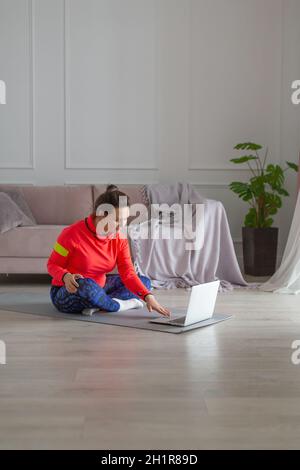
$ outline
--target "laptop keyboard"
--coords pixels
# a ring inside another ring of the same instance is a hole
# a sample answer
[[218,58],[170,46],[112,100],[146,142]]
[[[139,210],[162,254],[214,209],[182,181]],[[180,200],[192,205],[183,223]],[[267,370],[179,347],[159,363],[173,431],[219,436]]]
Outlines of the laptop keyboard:
[[170,320],[169,323],[179,323],[184,324],[185,320],[186,317],[182,317],[172,320]]

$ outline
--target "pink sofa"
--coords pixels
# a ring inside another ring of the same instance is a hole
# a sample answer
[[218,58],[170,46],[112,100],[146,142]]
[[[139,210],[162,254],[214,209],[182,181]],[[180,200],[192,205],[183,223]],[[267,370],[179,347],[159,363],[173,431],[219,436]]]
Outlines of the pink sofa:
[[[53,186],[7,185],[1,184],[0,192],[9,189],[21,188],[25,198],[38,224],[33,226],[18,227],[0,235],[0,274],[25,273],[37,273],[42,274],[47,273],[47,261],[57,237],[63,228],[89,215],[93,208],[94,202],[99,194],[105,191],[106,185],[69,185]],[[118,185],[119,189],[130,196],[131,203],[142,203],[140,185]]]

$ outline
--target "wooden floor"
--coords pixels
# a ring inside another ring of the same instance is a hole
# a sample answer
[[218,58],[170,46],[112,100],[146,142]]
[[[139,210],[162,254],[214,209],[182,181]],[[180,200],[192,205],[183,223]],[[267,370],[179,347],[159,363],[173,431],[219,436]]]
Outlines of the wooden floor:
[[[214,326],[179,335],[97,324],[53,319],[9,312],[0,311],[0,340],[5,340],[7,347],[7,365],[0,367],[0,448],[5,449],[220,449],[285,448],[294,449],[300,447],[300,367],[291,363],[291,343],[300,338],[300,297],[241,290],[218,295],[216,311],[235,315],[231,320]],[[165,306],[185,306],[189,294],[183,289],[172,291],[155,291],[157,296]],[[0,292],[12,290],[48,291],[47,283],[11,283],[1,281]]]

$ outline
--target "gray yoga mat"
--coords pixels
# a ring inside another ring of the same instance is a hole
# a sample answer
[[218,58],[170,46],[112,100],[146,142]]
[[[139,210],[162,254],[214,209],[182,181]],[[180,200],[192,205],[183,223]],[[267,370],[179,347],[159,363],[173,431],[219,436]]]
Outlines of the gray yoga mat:
[[[230,319],[232,315],[222,314],[215,314],[212,319],[199,323],[185,327],[181,327],[158,324],[151,323],[148,321],[152,319],[163,318],[158,314],[149,312],[147,308],[139,309],[134,309],[122,312],[99,312],[90,317],[79,314],[72,314],[62,313],[56,310],[50,300],[49,294],[43,293],[17,292],[15,293],[0,293],[0,310],[4,310],[28,314],[64,319],[113,325],[164,332],[168,333],[179,334]],[[183,314],[175,314],[171,316],[173,320]]]

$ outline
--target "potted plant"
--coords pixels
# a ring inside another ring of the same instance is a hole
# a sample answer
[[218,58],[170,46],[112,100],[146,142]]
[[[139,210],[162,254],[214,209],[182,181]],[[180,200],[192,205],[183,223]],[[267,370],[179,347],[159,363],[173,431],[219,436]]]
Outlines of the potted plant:
[[285,182],[285,172],[290,169],[298,172],[298,164],[287,162],[287,168],[283,169],[277,164],[267,164],[268,152],[267,148],[262,159],[259,153],[263,148],[262,146],[251,142],[237,144],[234,149],[245,152],[245,154],[239,157],[229,160],[235,164],[247,164],[251,173],[251,177],[249,182],[240,182],[234,181],[229,185],[230,189],[244,201],[248,203],[250,207],[244,221],[244,227],[242,228],[243,248],[244,266],[245,274],[257,276],[268,276],[273,275],[276,269],[278,234],[279,231],[277,227],[272,227],[274,221],[273,217],[282,206],[282,197],[286,197],[290,195],[284,186]]

